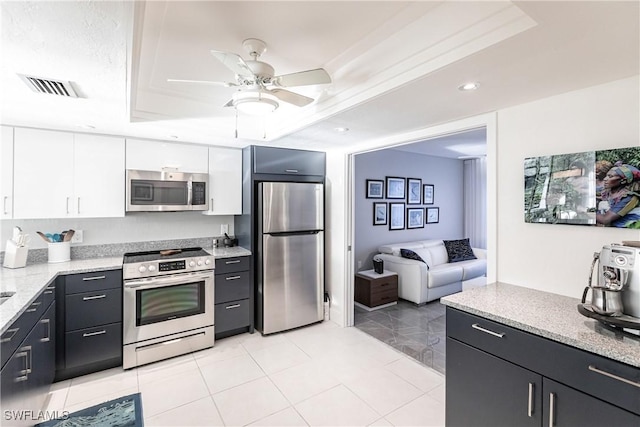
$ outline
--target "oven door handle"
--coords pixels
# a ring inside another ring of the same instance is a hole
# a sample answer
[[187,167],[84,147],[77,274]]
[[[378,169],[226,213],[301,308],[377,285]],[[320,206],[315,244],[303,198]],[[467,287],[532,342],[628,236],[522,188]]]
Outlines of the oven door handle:
[[183,274],[178,276],[162,277],[157,277],[136,281],[128,281],[124,283],[124,288],[147,289],[155,288],[177,284],[183,284],[186,282],[211,279],[213,276],[212,272],[207,273],[195,273]]

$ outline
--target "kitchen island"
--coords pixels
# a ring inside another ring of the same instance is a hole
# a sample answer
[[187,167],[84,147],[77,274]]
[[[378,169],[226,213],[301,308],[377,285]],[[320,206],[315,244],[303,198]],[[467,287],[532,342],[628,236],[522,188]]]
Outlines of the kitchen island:
[[447,306],[447,330],[446,425],[517,425],[521,426],[606,425],[640,425],[640,337],[605,326],[577,313],[578,299],[502,283],[496,283],[442,298],[441,302]]

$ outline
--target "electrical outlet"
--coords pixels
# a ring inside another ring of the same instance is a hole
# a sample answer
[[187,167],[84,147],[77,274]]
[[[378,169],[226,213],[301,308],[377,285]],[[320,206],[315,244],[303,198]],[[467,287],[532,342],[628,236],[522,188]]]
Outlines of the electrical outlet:
[[221,234],[224,234],[229,232],[229,225],[227,224],[221,224]]
[[359,267],[357,267],[359,271],[362,267],[362,261],[360,260],[358,260],[357,265]]
[[73,237],[72,235],[71,243],[82,243],[83,241],[83,230],[75,230]]

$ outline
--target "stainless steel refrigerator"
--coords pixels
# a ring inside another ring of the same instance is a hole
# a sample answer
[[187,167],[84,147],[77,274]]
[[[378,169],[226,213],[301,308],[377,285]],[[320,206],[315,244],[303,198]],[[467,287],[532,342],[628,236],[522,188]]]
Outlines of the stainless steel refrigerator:
[[258,234],[256,315],[257,327],[264,335],[306,325],[323,320],[324,270],[324,184],[316,183],[282,182],[260,182],[258,186]]

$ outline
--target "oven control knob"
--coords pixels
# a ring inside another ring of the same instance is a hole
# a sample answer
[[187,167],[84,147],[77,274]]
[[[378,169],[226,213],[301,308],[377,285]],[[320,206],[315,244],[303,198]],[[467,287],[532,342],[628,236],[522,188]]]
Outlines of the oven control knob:
[[205,265],[209,265],[211,262],[211,260],[210,259],[206,259],[205,261]]
[[147,270],[146,266],[142,265],[138,268],[138,270],[141,274],[142,273],[146,272]]
[[194,267],[195,266],[195,262],[194,261],[190,261],[189,264],[190,267]]
[[198,260],[197,263],[198,266],[202,266],[203,264],[202,260]]
[[155,271],[156,269],[157,268],[153,265],[151,265],[148,267],[148,271],[151,272]]

